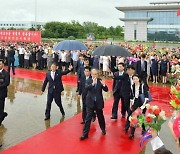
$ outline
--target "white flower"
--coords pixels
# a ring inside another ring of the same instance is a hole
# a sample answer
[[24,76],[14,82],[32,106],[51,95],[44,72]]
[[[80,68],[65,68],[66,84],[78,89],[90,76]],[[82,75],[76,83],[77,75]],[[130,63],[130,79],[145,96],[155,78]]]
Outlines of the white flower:
[[129,121],[133,120],[132,119],[131,115],[129,118]]
[[166,118],[165,111],[161,111],[159,114],[159,117],[164,120],[166,120]]
[[153,106],[152,109],[155,110],[160,108],[157,106]]
[[153,114],[150,114],[150,113],[146,116],[153,118],[153,119],[157,117]]
[[150,104],[146,104],[146,108],[149,109],[151,107]]

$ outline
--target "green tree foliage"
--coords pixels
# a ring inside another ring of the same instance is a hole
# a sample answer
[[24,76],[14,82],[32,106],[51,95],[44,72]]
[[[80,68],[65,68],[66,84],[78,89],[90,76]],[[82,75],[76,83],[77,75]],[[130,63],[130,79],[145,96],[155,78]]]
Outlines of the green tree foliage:
[[96,38],[96,39],[113,38],[122,38],[123,36],[123,29],[121,26],[113,27],[112,26],[108,28],[101,26],[100,27],[97,23],[91,22],[85,22],[82,24],[81,24],[77,21],[73,21],[69,22],[50,22],[46,23],[42,31],[42,37],[45,38],[69,38],[80,39],[84,39],[86,38],[88,34],[94,34]]

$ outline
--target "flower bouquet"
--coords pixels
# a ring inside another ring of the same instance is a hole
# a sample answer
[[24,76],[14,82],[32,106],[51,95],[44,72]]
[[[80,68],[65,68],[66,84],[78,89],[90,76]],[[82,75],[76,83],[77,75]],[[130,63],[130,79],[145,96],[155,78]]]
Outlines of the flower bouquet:
[[162,110],[157,106],[151,106],[150,104],[146,104],[146,110],[147,108],[146,114],[142,114],[142,113],[141,109],[137,109],[132,115],[132,116],[129,117],[130,125],[130,126],[135,127],[139,127],[143,125],[144,124],[146,128],[152,128],[152,129],[157,131],[157,132],[161,130],[161,127],[164,122],[166,122],[167,116],[166,112]]
[[180,75],[180,73],[167,73],[167,80],[172,84],[170,85],[174,85],[175,84],[177,80]]
[[170,96],[171,98],[170,103],[173,108],[177,110],[180,109],[180,88],[177,88],[173,86],[171,87]]

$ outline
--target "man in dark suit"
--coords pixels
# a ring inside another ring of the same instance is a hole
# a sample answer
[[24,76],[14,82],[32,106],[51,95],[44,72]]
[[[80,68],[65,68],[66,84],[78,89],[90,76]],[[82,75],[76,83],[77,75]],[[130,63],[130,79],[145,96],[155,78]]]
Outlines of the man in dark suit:
[[85,86],[87,90],[86,102],[87,110],[87,114],[84,127],[83,130],[83,134],[80,138],[80,140],[84,140],[84,139],[88,138],[88,136],[90,128],[91,122],[93,115],[93,114],[95,110],[98,118],[98,120],[99,124],[102,131],[103,136],[104,135],[106,134],[105,125],[105,121],[103,113],[104,103],[103,94],[102,96],[102,91],[103,89],[106,93],[108,91],[108,87],[106,86],[105,81],[98,78],[98,70],[94,69],[92,69],[91,74],[92,78],[87,81]]
[[121,75],[120,78],[122,81],[121,92],[124,102],[125,108],[125,113],[124,111],[125,115],[127,111],[127,115],[129,110],[130,105],[130,101],[131,87],[133,84],[132,76],[133,76],[135,72],[135,68],[131,65],[130,64],[127,68],[126,74],[125,72],[122,77]]
[[55,102],[60,109],[61,112],[64,117],[65,115],[65,113],[62,105],[61,98],[61,92],[64,90],[62,82],[62,76],[67,74],[72,71],[72,66],[70,65],[69,69],[65,71],[61,71],[60,69],[57,69],[57,64],[53,63],[51,66],[51,71],[49,71],[46,75],[42,88],[42,93],[44,92],[46,87],[47,83],[49,83],[47,99],[47,102],[45,114],[45,120],[49,120],[50,118],[51,105],[54,98],[55,100]]
[[144,54],[141,55],[141,61],[140,59],[137,63],[137,68],[136,68],[138,76],[140,77],[140,81],[144,83],[145,85],[147,83],[147,79],[146,81],[147,75],[147,62],[145,61],[146,55]]
[[114,101],[112,111],[112,115],[111,119],[117,119],[118,113],[118,107],[120,99],[121,99],[121,110],[122,118],[125,118],[125,112],[126,112],[123,98],[121,92],[122,83],[122,79],[119,79],[120,76],[123,76],[124,72],[124,63],[119,63],[118,65],[118,69],[119,71],[114,73],[113,82],[113,91]]
[[85,84],[88,79],[92,78],[90,74],[91,69],[89,68],[91,67],[85,67],[84,74],[85,74],[80,81],[79,86],[79,96],[82,95],[82,118],[83,122],[80,124],[84,124],[85,123],[86,113],[86,104],[85,101],[86,103],[87,89],[85,89]]
[[13,75],[15,75],[15,71],[14,64],[15,60],[14,55],[15,55],[15,51],[13,46],[11,46],[8,50],[7,54],[8,66],[8,71],[10,74],[10,69],[12,65],[12,69]]
[[81,80],[84,76],[84,71],[85,67],[89,66],[89,59],[85,58],[83,64],[82,63],[78,69],[77,74],[78,81],[77,88],[77,92],[79,92],[79,84]]
[[2,60],[0,60],[0,126],[1,124],[4,119],[8,114],[5,112],[4,111],[5,103],[5,99],[7,96],[7,90],[8,92],[7,87],[9,86],[10,82],[10,78],[9,71],[8,73],[5,69],[4,71],[4,61]]

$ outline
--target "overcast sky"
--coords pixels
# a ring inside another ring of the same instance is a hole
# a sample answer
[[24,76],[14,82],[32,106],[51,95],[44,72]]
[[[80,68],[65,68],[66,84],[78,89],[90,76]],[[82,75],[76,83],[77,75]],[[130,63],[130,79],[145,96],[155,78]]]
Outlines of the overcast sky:
[[[84,21],[90,21],[98,23],[99,25],[106,26],[106,27],[113,26],[121,25],[124,23],[120,22],[119,18],[124,16],[125,15],[114,8],[117,6],[127,6],[148,5],[150,1],[151,2],[154,0],[37,0],[37,21],[47,22],[48,21],[64,21],[69,22],[73,20],[77,20],[81,23]],[[1,4],[0,11],[0,21],[34,21],[35,19],[35,0],[0,0]]]

